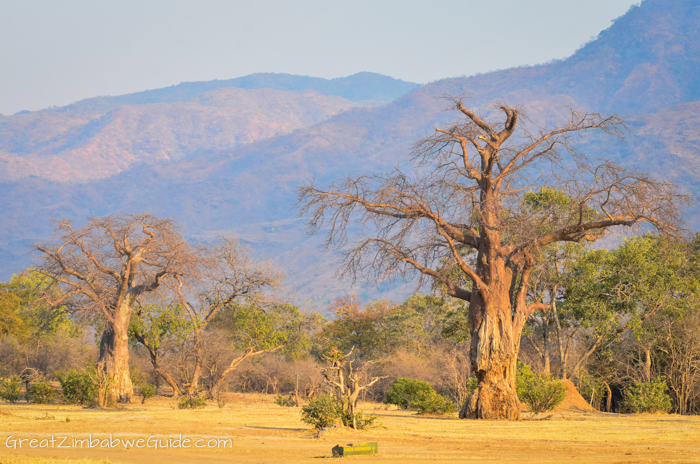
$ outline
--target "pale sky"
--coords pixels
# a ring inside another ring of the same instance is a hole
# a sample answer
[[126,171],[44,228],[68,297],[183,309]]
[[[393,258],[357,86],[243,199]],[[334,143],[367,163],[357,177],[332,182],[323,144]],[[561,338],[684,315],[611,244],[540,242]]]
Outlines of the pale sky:
[[346,76],[367,70],[418,83],[565,58],[611,24],[612,20],[624,14],[637,0],[261,0],[237,1],[130,0],[110,1],[0,0],[0,113],[7,115],[23,110],[36,110],[100,95],[118,95],[168,86],[183,82],[234,78],[257,72],[277,72],[329,78]]

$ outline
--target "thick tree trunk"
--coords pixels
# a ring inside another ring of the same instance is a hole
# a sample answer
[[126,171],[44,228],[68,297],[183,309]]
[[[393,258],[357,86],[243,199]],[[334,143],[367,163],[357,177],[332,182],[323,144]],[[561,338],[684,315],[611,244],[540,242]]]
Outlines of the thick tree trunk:
[[155,369],[157,376],[163,378],[166,382],[171,388],[173,392],[173,396],[176,397],[182,396],[182,392],[176,380],[167,372],[160,368]]
[[650,349],[646,349],[644,350],[645,354],[645,359],[644,370],[645,378],[646,382],[651,382],[651,353]]
[[116,402],[130,402],[134,394],[129,369],[128,330],[131,309],[125,302],[115,311],[112,321],[107,321],[100,343],[100,354],[97,367],[102,369],[110,380],[110,397]]
[[460,417],[465,418],[518,420],[520,416],[520,402],[517,395],[515,381],[521,329],[513,324],[509,294],[506,288],[504,293],[494,294],[490,305],[486,306],[480,296],[475,293],[470,304],[471,339],[470,353],[471,367],[478,380],[477,388],[469,399],[460,413]]
[[187,387],[186,393],[188,397],[197,396],[199,388],[199,382],[201,375],[202,369],[203,359],[201,355],[201,347],[197,341],[196,343],[196,353],[194,370],[189,383]]
[[544,353],[543,357],[544,359],[544,366],[543,373],[548,376],[550,375],[551,371],[551,364],[550,357],[551,359],[550,351],[549,330],[549,326],[548,321],[545,321],[543,325],[543,331]]

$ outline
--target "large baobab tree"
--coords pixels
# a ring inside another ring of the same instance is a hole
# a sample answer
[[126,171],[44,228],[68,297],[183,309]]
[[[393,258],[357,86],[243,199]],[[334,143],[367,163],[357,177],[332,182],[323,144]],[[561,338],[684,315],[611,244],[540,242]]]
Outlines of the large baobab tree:
[[[594,162],[574,150],[571,137],[593,130],[618,136],[623,126],[618,117],[572,111],[559,127],[532,131],[523,126],[519,108],[504,106],[493,108],[492,116],[483,118],[463,105],[462,99],[453,100],[459,119],[416,143],[413,151],[414,175],[397,170],[389,173],[342,178],[325,190],[311,183],[299,188],[300,214],[310,214],[309,225],[312,233],[327,227],[327,245],[345,247],[351,220],[365,224],[362,236],[345,250],[344,271],[355,277],[360,273],[375,281],[415,272],[442,285],[450,296],[469,302],[470,361],[479,384],[459,415],[487,419],[518,419],[520,407],[515,387],[515,373],[522,329],[529,316],[546,303],[530,302],[527,298],[534,253],[554,242],[595,241],[609,228],[647,222],[663,231],[677,232],[680,219],[679,204],[686,200],[669,183],[654,181],[643,173],[630,171],[607,161]],[[553,188],[568,197],[564,207],[553,209],[529,207],[523,195]]]
[[74,313],[100,317],[104,327],[100,343],[100,353],[97,365],[111,379],[110,392],[115,401],[130,401],[133,389],[129,373],[128,328],[133,308],[139,296],[157,290],[168,277],[187,274],[197,267],[197,253],[190,248],[180,234],[177,226],[170,220],[162,220],[146,214],[138,215],[120,215],[103,218],[90,218],[85,227],[75,228],[69,221],[58,221],[53,240],[34,246],[43,260],[37,269],[51,278],[61,291],[56,298],[45,297],[51,305],[62,305]]

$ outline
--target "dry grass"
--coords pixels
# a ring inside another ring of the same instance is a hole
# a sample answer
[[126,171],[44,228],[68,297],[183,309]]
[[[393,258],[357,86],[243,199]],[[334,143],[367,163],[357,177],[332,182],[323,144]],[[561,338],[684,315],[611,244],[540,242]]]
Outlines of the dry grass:
[[[227,406],[219,410],[214,403],[202,410],[178,410],[174,400],[163,398],[146,405],[135,404],[113,410],[96,410],[62,405],[45,406],[20,404],[3,406],[11,415],[0,416],[0,464],[19,464],[39,462],[82,463],[110,462],[188,464],[226,461],[240,463],[280,462],[292,464],[328,457],[333,445],[371,441],[379,442],[380,456],[351,458],[359,461],[373,459],[388,463],[411,462],[574,462],[593,463],[700,462],[700,422],[699,418],[668,415],[618,415],[595,413],[561,413],[531,417],[519,422],[460,421],[452,417],[421,417],[381,405],[364,404],[365,412],[377,414],[383,427],[367,431],[333,429],[320,436],[300,421],[300,409],[275,406],[271,395],[229,395]],[[155,434],[161,439],[181,434],[192,439],[231,438],[234,446],[223,449],[53,449],[7,449],[6,441],[9,436],[40,439],[54,434],[80,439],[92,435],[101,439],[112,434],[120,438],[144,438]]]

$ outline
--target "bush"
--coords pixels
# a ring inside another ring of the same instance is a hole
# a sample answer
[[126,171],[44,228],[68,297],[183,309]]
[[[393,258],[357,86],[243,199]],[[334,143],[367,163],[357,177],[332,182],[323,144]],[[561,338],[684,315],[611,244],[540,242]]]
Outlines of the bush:
[[302,407],[302,421],[313,426],[317,429],[323,429],[339,422],[343,412],[336,398],[329,394],[325,394],[311,400]]
[[143,385],[148,384],[147,377],[143,372],[138,366],[133,366],[130,370],[130,378],[133,385],[139,388]]
[[274,400],[277,405],[285,407],[297,407],[298,405],[297,401],[293,397],[291,394],[288,396],[280,395],[276,395]]
[[435,390],[426,382],[413,379],[403,378],[399,378],[393,382],[385,394],[385,404],[392,404],[396,405],[402,409],[408,409],[410,405],[420,392],[427,393]]
[[376,420],[378,416],[372,415],[368,417],[364,417],[363,413],[359,411],[354,415],[354,423],[352,414],[341,411],[340,419],[342,424],[347,427],[352,427],[358,430],[373,427]]
[[671,397],[666,393],[667,387],[666,383],[661,377],[648,382],[640,382],[631,386],[626,389],[624,398],[621,404],[621,412],[634,413],[668,413],[673,409]]
[[309,401],[306,405],[302,406],[302,421],[313,426],[317,429],[322,429],[338,423],[348,427],[353,427],[359,430],[373,426],[377,418],[375,415],[366,417],[359,411],[353,415],[348,406],[331,394],[325,394]]
[[385,404],[395,404],[401,408],[416,411],[421,414],[433,413],[438,414],[444,414],[456,411],[456,406],[453,402],[439,394],[426,382],[413,379],[399,378],[392,383],[385,395]]
[[417,412],[420,414],[447,414],[456,412],[457,408],[456,404],[447,398],[437,393],[431,388],[431,392],[420,392],[414,397],[413,402],[409,405],[409,409]]
[[550,411],[563,402],[566,396],[566,386],[559,380],[551,376],[542,375],[534,373],[528,365],[521,364],[517,373],[516,380],[517,394],[520,400],[528,405],[531,412],[537,414],[541,412]]
[[53,402],[57,395],[57,393],[51,385],[47,382],[39,382],[34,384],[29,388],[27,394],[29,402],[30,401],[37,404],[47,404]]
[[0,398],[10,403],[15,403],[20,400],[21,384],[21,379],[15,375],[8,379],[2,379],[0,382]]
[[180,409],[194,409],[203,408],[206,406],[206,402],[203,398],[197,397],[183,397],[181,401],[179,402],[178,407]]
[[98,387],[87,372],[73,369],[65,373],[55,373],[61,385],[63,391],[62,395],[66,403],[86,406],[95,405],[98,394]]
[[467,388],[468,396],[472,395],[476,389],[478,385],[478,379],[474,377],[470,377],[467,382]]
[[141,399],[143,405],[147,399],[153,398],[156,394],[156,387],[151,384],[142,384],[139,388],[139,395]]

